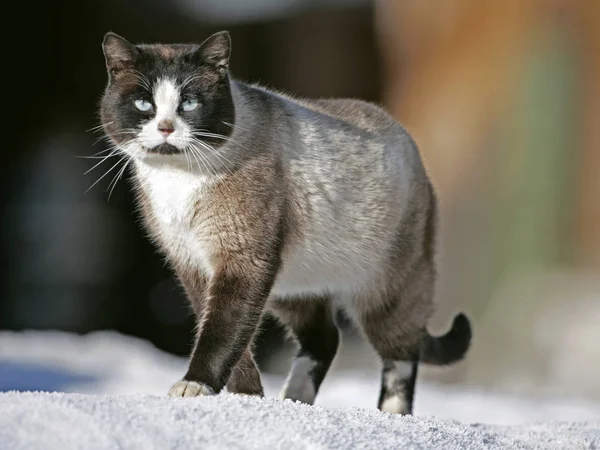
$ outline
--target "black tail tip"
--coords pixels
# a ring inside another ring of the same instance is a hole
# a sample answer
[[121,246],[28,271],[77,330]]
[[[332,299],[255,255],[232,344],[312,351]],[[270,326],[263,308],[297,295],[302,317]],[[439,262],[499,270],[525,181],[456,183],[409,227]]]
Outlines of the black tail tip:
[[460,313],[455,316],[450,332],[449,331],[450,336],[449,337],[457,343],[460,347],[464,348],[465,355],[471,345],[472,335],[472,330],[471,323],[468,317],[464,313]]
[[421,361],[425,363],[437,365],[448,365],[462,360],[465,356],[471,345],[472,335],[472,329],[470,319],[463,313],[459,313],[454,318],[451,329],[444,335],[435,337],[427,334],[423,343],[421,357]]

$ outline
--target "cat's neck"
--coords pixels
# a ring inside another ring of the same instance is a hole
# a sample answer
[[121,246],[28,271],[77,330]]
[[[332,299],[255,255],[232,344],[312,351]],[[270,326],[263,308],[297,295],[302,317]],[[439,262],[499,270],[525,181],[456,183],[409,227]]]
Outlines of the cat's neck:
[[269,130],[264,128],[267,126],[268,119],[261,109],[264,108],[269,96],[267,92],[260,91],[249,85],[231,78],[230,83],[235,112],[235,122],[232,128],[233,132],[231,138],[237,140],[247,138],[256,134],[263,134]]

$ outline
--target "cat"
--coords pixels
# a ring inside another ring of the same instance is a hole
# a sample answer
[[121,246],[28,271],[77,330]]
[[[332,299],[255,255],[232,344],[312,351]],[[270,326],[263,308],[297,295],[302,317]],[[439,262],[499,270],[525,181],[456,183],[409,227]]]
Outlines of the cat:
[[133,162],[134,186],[148,233],[171,264],[186,293],[197,319],[197,330],[187,372],[168,392],[171,397],[213,395],[221,391],[264,396],[260,375],[253,357],[252,342],[264,314],[272,314],[283,323],[300,346],[280,397],[312,404],[339,346],[339,334],[333,312],[341,307],[353,319],[382,359],[382,375],[378,409],[389,413],[412,414],[418,362],[444,366],[463,359],[471,343],[471,321],[462,313],[455,315],[451,329],[444,336],[432,336],[425,327],[434,311],[435,255],[438,213],[435,192],[423,166],[418,149],[406,130],[377,105],[353,99],[301,99],[233,79],[228,68],[232,41],[226,30],[212,35],[200,44],[133,44],[113,33],[106,33],[102,45],[109,79],[99,107],[103,130],[119,152]]

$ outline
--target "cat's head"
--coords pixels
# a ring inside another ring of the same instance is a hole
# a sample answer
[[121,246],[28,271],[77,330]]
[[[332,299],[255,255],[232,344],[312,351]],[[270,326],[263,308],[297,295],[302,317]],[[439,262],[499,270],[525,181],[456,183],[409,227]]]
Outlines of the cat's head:
[[187,153],[214,151],[231,133],[231,127],[234,120],[234,109],[229,82],[228,65],[231,48],[231,42],[228,32],[220,32],[211,36],[200,45],[188,44],[176,44],[134,45],[114,33],[107,33],[102,43],[108,74],[108,82],[100,107],[100,114],[105,133],[120,150],[137,159],[175,157],[182,157]]

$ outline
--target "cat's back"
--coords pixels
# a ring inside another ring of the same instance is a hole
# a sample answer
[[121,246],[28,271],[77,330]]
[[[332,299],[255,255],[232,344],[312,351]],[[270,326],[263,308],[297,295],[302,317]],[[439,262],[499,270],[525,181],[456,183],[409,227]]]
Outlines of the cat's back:
[[311,110],[345,122],[360,129],[370,132],[407,134],[405,130],[382,108],[372,103],[357,99],[349,98],[331,98],[329,99],[299,100],[298,103]]
[[[385,177],[403,174],[404,178],[414,178],[422,180],[426,178],[417,146],[406,129],[381,107],[373,103],[351,98],[334,98],[306,99],[254,85],[250,88],[259,93],[260,103],[266,103],[277,118],[279,136],[287,135],[287,142],[296,142],[291,147],[296,154],[300,148],[311,161],[317,156],[322,164],[327,164],[327,159],[332,157],[337,163],[341,157],[346,162],[372,168],[383,165],[395,173],[381,173]],[[342,168],[338,164],[338,171]]]
[[387,112],[381,107],[373,103],[353,98],[303,98],[255,84],[249,86],[236,81],[236,86],[241,86],[247,96],[250,92],[258,94],[259,103],[266,102],[275,108],[299,120],[311,118],[321,122],[337,122],[366,132],[375,133],[379,136],[386,135],[408,135],[405,129]]

